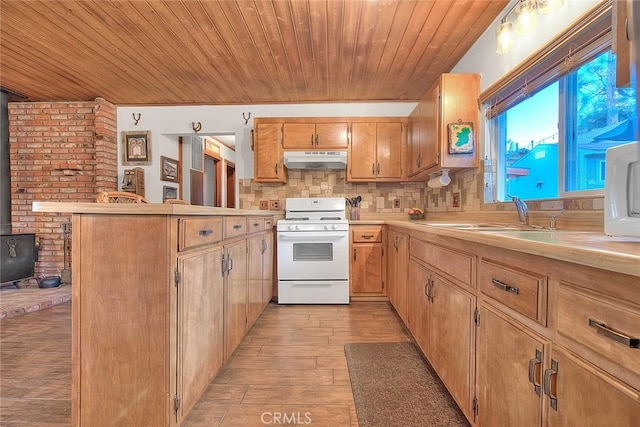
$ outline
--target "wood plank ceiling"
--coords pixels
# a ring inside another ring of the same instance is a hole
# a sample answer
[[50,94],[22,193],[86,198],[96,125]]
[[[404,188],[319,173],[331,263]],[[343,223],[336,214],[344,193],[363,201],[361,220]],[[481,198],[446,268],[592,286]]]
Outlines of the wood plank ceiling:
[[0,86],[23,95],[27,101],[91,100],[100,97],[121,105],[301,103],[308,102],[363,101],[412,101],[421,99],[440,73],[449,71],[509,2],[505,0],[401,0],[285,0],[217,1],[207,0],[157,1],[67,1],[46,0],[34,1],[1,0],[0,9]]

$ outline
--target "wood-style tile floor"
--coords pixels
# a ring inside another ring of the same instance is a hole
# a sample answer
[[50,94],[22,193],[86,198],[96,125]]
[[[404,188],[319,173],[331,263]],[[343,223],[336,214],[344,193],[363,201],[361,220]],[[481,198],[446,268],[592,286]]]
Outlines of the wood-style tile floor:
[[[343,306],[280,306],[272,303],[268,306],[183,423],[184,427],[247,426],[279,425],[286,419],[292,424],[327,426],[358,426],[343,345],[352,342],[390,342],[411,341],[411,337],[387,303],[361,302]],[[70,302],[0,322],[0,425],[8,427],[70,426],[70,400],[71,374],[70,351]]]

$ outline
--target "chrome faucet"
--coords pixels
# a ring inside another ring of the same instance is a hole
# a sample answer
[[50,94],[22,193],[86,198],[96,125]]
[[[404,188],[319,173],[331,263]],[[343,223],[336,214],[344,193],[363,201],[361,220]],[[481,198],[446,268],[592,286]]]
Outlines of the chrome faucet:
[[519,221],[521,225],[529,225],[528,207],[524,201],[519,198],[515,196],[511,196],[513,202],[515,203],[518,214]]

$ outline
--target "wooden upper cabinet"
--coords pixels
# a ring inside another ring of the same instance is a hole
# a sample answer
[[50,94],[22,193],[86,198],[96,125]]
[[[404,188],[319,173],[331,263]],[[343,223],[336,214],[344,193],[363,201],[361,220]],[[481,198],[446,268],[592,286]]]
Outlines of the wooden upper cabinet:
[[334,119],[305,118],[307,119],[286,119],[283,128],[283,148],[289,150],[319,150],[346,149],[348,144],[348,123],[346,120]]
[[351,143],[349,151],[349,163],[347,175],[347,180],[352,181],[402,181],[404,177],[403,170],[403,153],[406,148],[405,139],[406,120],[398,118],[387,120],[377,120],[362,122],[357,121],[351,124]]
[[[479,91],[479,74],[442,74],[437,83],[430,89],[426,98],[420,102],[410,116],[410,130],[409,155],[407,161],[408,176],[409,180],[424,180],[430,174],[446,168],[453,171],[477,167],[479,158],[478,139],[479,117],[478,99]],[[473,151],[468,153],[451,153],[450,144],[449,126],[457,123],[464,124],[471,124],[473,131],[468,137],[473,139]]]
[[282,122],[274,121],[268,121],[262,122],[256,119],[254,127],[254,180],[257,182],[286,182],[286,178],[283,163],[283,153],[281,140],[282,136]]

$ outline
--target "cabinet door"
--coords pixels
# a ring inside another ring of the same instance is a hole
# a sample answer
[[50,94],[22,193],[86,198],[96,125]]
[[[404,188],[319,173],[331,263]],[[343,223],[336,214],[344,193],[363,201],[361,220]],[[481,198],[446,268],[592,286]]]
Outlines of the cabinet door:
[[640,414],[640,392],[631,388],[622,382],[608,375],[595,366],[590,364],[561,347],[554,347],[551,353],[552,369],[545,371],[545,398],[549,405],[553,402],[555,408],[548,407],[548,426],[574,426],[578,424],[585,426],[605,426],[628,427],[637,426]]
[[[376,175],[377,178],[396,179],[402,178],[402,123],[390,122],[384,122],[382,123],[377,123],[376,140],[376,152],[377,156]],[[361,158],[357,157],[358,161]]]
[[376,176],[376,123],[363,123],[357,122],[351,124],[351,140],[349,168],[349,179],[367,179],[374,180]]
[[283,145],[284,149],[315,149],[316,143],[316,138],[315,123],[284,123],[283,130]]
[[475,308],[475,297],[437,275],[433,273],[431,277],[430,336],[430,353],[427,355],[437,373],[467,417],[472,417],[472,413],[473,345],[475,341],[475,334],[473,317]]
[[438,165],[438,159],[440,143],[440,85],[435,85],[428,93],[427,98],[423,106],[420,124],[419,149],[419,165],[418,170],[421,171],[432,168]]
[[268,231],[268,233],[263,236],[264,247],[263,256],[263,271],[262,284],[263,288],[262,295],[262,307],[266,306],[271,301],[273,292],[273,271],[274,253],[273,236],[272,231]]
[[407,152],[408,154],[406,162],[407,174],[408,176],[412,176],[418,173],[420,164],[420,140],[421,120],[424,101],[418,103],[416,107],[412,112],[408,118]]
[[351,283],[351,295],[364,294],[383,294],[382,267],[382,243],[373,243],[369,244],[363,243],[361,244],[352,244]]
[[283,166],[283,155],[281,141],[281,123],[257,123],[255,128],[256,138],[254,142],[254,180],[257,182],[286,182]]
[[407,291],[408,305],[408,326],[414,337],[417,343],[422,350],[424,354],[429,354],[430,349],[429,328],[429,318],[430,302],[427,294],[431,276],[431,272],[414,261],[410,261],[409,266],[409,278]]
[[316,123],[315,129],[316,135],[316,149],[346,149],[348,145],[348,140],[347,136],[348,132],[348,122],[336,122],[334,123]]
[[182,417],[188,414],[217,373],[223,362],[223,302],[222,247],[215,247],[187,255],[183,255],[178,258],[178,268],[180,273],[179,294],[178,300],[179,344],[178,395],[181,400],[180,410]]
[[387,291],[391,302],[400,318],[406,325],[408,324],[407,315],[407,295],[408,271],[407,267],[409,258],[408,238],[407,234],[390,231],[388,235],[388,249],[386,253],[388,256],[387,260],[388,270]]
[[248,328],[252,325],[259,315],[263,307],[263,271],[264,267],[263,250],[263,235],[257,235],[247,239],[248,255],[248,304],[247,308],[248,324]]
[[546,341],[531,331],[499,314],[491,308],[481,305],[477,350],[477,375],[478,421],[481,426],[523,426],[540,427],[542,423],[542,389],[542,364],[546,347]]
[[247,285],[247,257],[246,240],[242,240],[225,247],[226,257],[228,261],[228,269],[225,280],[225,324],[224,328],[225,332],[225,360],[227,360],[245,335],[247,328],[247,302],[248,298]]

